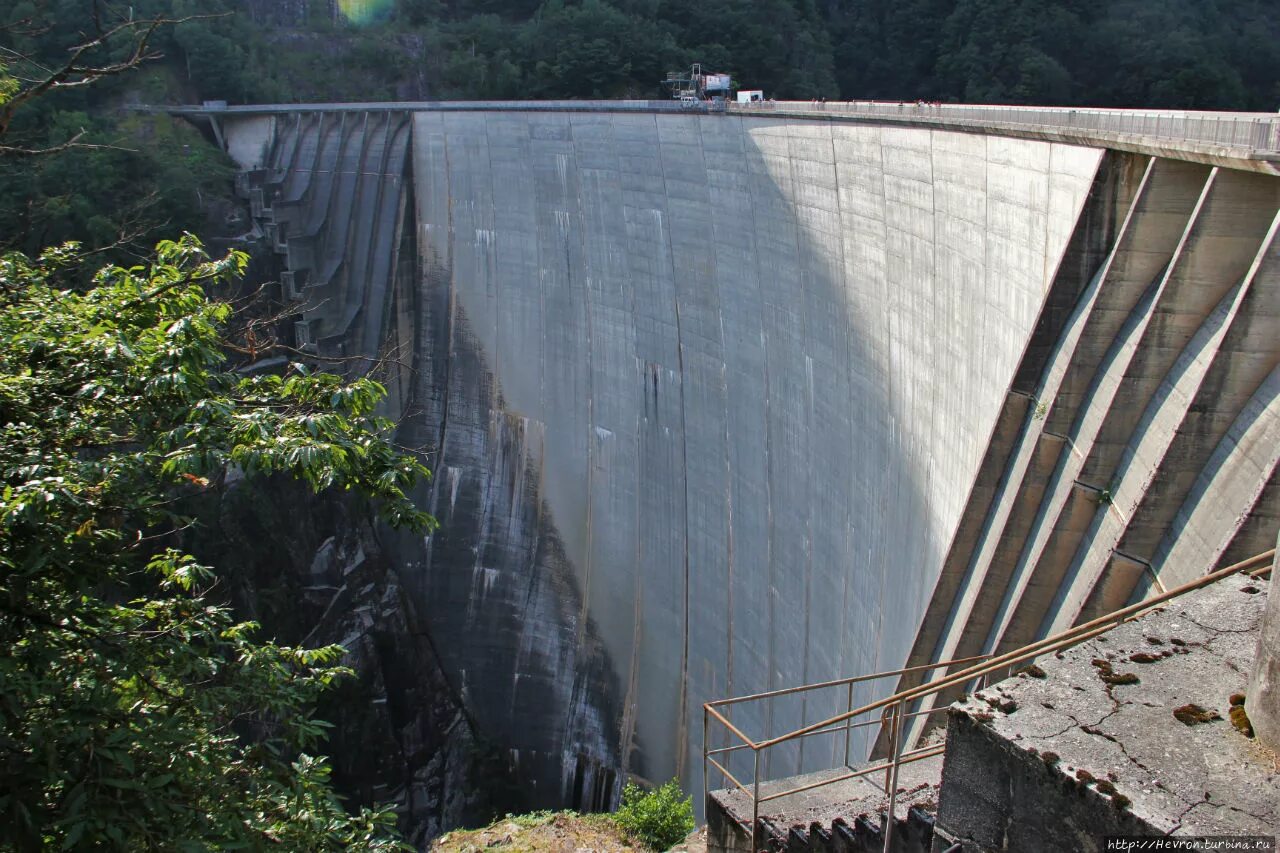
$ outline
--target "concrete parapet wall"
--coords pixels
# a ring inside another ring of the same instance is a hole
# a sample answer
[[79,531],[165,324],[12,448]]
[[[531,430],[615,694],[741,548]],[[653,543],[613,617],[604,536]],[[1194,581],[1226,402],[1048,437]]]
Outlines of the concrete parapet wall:
[[250,116],[349,111],[452,112],[669,113],[691,115],[731,114],[831,121],[878,122],[899,126],[952,130],[1065,143],[1195,161],[1270,174],[1280,174],[1280,119],[1275,114],[1216,111],[1149,110],[863,101],[760,101],[741,104],[663,100],[471,101],[336,103],[270,105],[134,107],[143,111],[161,111],[209,120],[219,135],[223,120],[238,122]]

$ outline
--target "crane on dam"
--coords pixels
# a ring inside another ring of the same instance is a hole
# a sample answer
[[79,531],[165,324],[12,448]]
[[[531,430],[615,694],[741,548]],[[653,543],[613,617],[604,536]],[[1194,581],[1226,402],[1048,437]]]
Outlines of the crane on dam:
[[723,102],[730,94],[733,87],[731,74],[718,72],[704,72],[700,63],[695,63],[686,71],[676,71],[668,72],[663,84],[670,92],[672,99],[687,103],[696,103],[710,100]]

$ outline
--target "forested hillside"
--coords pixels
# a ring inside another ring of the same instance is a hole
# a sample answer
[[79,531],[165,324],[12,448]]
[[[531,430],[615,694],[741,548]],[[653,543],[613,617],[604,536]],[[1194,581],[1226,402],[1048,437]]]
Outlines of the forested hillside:
[[1273,110],[1280,99],[1280,16],[1268,0],[1223,3],[1216,0],[702,0],[339,0],[220,0],[224,8],[243,7],[240,18],[191,27],[176,39],[204,91],[237,100],[313,97],[386,97],[398,94],[437,98],[605,97],[658,95],[663,73],[695,61],[733,73],[745,84],[779,98],[855,98]]
[[[30,145],[57,145],[85,129],[84,141],[111,146],[22,162],[7,160],[0,175],[0,243],[30,250],[73,237],[101,246],[123,239],[145,246],[177,227],[214,229],[230,166],[180,122],[119,112],[124,102],[177,103],[221,98],[233,103],[335,100],[660,97],[663,74],[698,60],[778,99],[819,97],[1269,110],[1280,104],[1280,18],[1269,0],[915,0],[500,0],[38,0],[21,0],[0,13],[0,45],[14,76],[38,76],[34,66],[57,67],[69,47],[93,35],[94,22],[117,15],[199,17],[159,29],[152,44],[160,58],[138,74],[46,98],[16,116],[8,138]],[[106,57],[119,48],[108,43],[96,51]]]

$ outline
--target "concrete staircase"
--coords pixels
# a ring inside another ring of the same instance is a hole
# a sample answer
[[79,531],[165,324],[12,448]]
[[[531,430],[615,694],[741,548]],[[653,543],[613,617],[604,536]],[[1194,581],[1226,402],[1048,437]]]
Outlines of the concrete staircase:
[[[829,851],[836,853],[879,853],[884,850],[884,832],[888,806],[883,773],[835,782],[761,803],[756,850],[783,851]],[[898,853],[927,853],[931,850],[943,759],[939,756],[905,764],[900,767],[895,806],[892,850]],[[708,851],[731,851],[749,853],[753,850],[750,828],[753,812],[750,798],[735,789],[710,792],[707,805]],[[824,782],[849,772],[842,767],[760,784],[761,797]]]

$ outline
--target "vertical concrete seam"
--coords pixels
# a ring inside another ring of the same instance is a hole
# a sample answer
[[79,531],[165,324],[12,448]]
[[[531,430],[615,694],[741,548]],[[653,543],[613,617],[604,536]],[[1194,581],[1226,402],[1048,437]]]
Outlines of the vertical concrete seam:
[[[812,504],[810,500],[804,519],[804,555],[803,594],[804,606],[801,651],[801,684],[810,683],[811,679],[809,671],[811,614],[809,606],[812,580]],[[800,184],[796,170],[796,157],[793,151],[792,125],[788,123],[785,138],[788,175],[793,197],[789,200],[798,213],[802,203],[797,190]],[[797,215],[795,224],[796,258],[802,284],[809,284],[805,280],[806,265],[800,251],[801,231],[800,216]],[[813,406],[812,383],[806,383],[805,406],[805,431],[810,434],[813,421]],[[806,298],[802,287],[800,316],[801,338],[804,343],[808,341]],[[800,739],[797,745],[797,756],[796,773],[803,772],[805,749],[808,739]],[[800,694],[800,719],[805,720],[809,703],[808,692]],[[805,441],[805,449],[808,466],[812,466],[812,441]],[[811,364],[808,348],[802,342],[801,351]]]
[[[879,127],[876,132],[880,161],[879,177],[880,181],[880,201],[881,231],[887,245],[889,231],[887,177],[884,133],[887,128]],[[884,635],[884,615],[883,608],[877,608],[876,643],[872,671],[884,671],[886,667],[881,657],[881,639]],[[891,409],[894,392],[894,376],[891,357],[886,359],[885,369],[886,383],[885,391],[886,409]],[[888,561],[881,559],[879,592],[882,596],[888,587]],[[884,278],[887,285],[888,279],[888,250],[886,245],[885,259],[886,263]],[[888,323],[888,306],[886,302],[883,319]]]
[[[730,453],[727,365],[727,354],[722,344],[725,340],[723,302],[719,294],[719,280],[717,257],[713,250],[712,257],[711,285],[717,294],[717,323],[722,346],[720,366],[720,373],[723,396],[724,429],[722,434],[723,446],[725,511],[726,528],[725,533],[726,560],[725,667],[725,695],[735,695],[733,687],[733,606],[734,563],[733,508],[733,477]],[[708,208],[712,217],[712,234],[714,240],[716,211],[708,190]],[[699,121],[697,125],[699,133],[699,144],[705,155],[704,122]],[[719,120],[733,123],[741,130],[742,117],[725,115]],[[703,772],[703,768],[699,765],[698,772]],[[710,745],[702,744],[705,749]]]
[[[828,136],[830,141],[837,217],[840,237],[838,242],[839,274],[838,288],[847,296],[849,292],[848,271],[848,260],[845,253],[845,228],[840,160],[836,145],[835,124],[831,124]],[[837,660],[838,674],[851,675],[851,662],[844,657],[848,648],[850,577],[853,568],[850,564],[840,574],[842,580],[840,618],[838,627],[839,653]],[[844,547],[840,550],[847,558],[851,556],[852,544],[850,540],[852,521],[850,516],[851,506],[847,504],[845,508],[845,527],[842,540]],[[854,363],[851,351],[853,331],[846,315],[843,319],[845,327],[845,349],[843,356],[848,363]],[[843,402],[847,412],[854,412],[853,381],[846,383],[847,394]],[[852,306],[846,306],[846,313]]]
[[[676,322],[676,347],[677,367],[680,377],[681,456],[683,461],[684,482],[683,591],[682,651],[677,721],[676,775],[683,778],[687,738],[687,714],[690,586],[689,543],[689,512],[688,441],[685,402],[684,344],[680,308],[680,289],[677,279],[672,224],[668,205],[664,219],[667,236],[666,242],[671,273],[673,306]],[[671,198],[662,149],[661,132],[657,130],[658,115],[654,114],[656,143],[658,150],[658,163],[663,176],[664,200]]]
[[[933,305],[936,310],[940,302],[944,305],[949,304],[949,297],[945,292],[940,300],[937,294],[949,290],[948,283],[941,280],[942,265],[939,261],[938,223],[939,217],[936,181],[936,152],[937,130],[931,128],[926,131],[929,144],[929,189],[931,209],[930,225],[931,235],[931,277],[934,294]],[[931,446],[925,462],[923,498],[924,502],[924,517],[932,522],[936,516],[933,512],[935,505],[929,485],[931,480],[934,462],[933,450]],[[935,435],[940,394],[938,388],[934,387],[926,411],[929,418],[928,432],[931,436]],[[921,600],[915,601],[921,621],[927,611],[928,602],[921,591]],[[938,547],[934,529],[930,523],[926,529],[929,543],[936,551]],[[937,340],[936,336],[930,335],[926,337],[931,347]],[[945,559],[945,555],[937,554],[937,568],[941,569],[941,559]],[[935,554],[929,553],[930,567],[935,564]],[[941,318],[944,328],[950,326],[949,318]],[[905,666],[905,661],[894,661],[895,666]],[[918,621],[911,631],[918,630]],[[996,422],[992,421],[993,430]]]
[[[581,650],[590,615],[590,597],[593,578],[594,506],[594,480],[596,444],[593,440],[595,423],[594,364],[594,337],[591,290],[592,272],[586,238],[586,220],[583,203],[581,170],[576,167],[577,152],[573,114],[569,114],[567,122],[570,146],[575,162],[574,174],[578,175],[576,197],[579,226],[577,230],[582,263],[587,277],[583,284],[584,316],[586,328],[586,363],[585,367],[587,418],[584,430],[587,455],[585,509],[585,538],[582,597],[575,639],[575,647]],[[573,265],[567,263],[567,268],[571,270]]]
[[[762,274],[757,240],[752,239],[751,252],[755,267],[756,288],[761,298],[757,299],[759,314],[757,318],[760,338],[764,391],[764,406],[761,416],[763,426],[762,433],[764,441],[764,503],[766,511],[766,549],[765,560],[766,572],[765,599],[767,607],[768,654],[764,676],[764,684],[754,689],[772,689],[772,672],[775,649],[773,623],[774,612],[770,590],[772,586],[773,544],[772,483],[768,474],[770,462],[770,432],[768,426],[769,419],[770,383],[767,337],[765,333],[764,302],[761,290]],[[772,735],[772,713],[773,703],[766,703],[763,722],[765,732]],[[757,205],[751,202],[748,206],[751,219],[753,239],[759,232],[759,222],[756,216]],[[752,176],[747,177],[747,195],[750,200],[756,195],[756,183]],[[750,137],[747,128],[749,119],[741,117],[743,137]]]
[[[447,293],[446,343],[444,373],[444,387],[441,392],[441,413],[438,444],[438,458],[442,464],[447,452],[449,417],[456,338],[457,287],[453,261],[454,226],[453,215],[453,192],[451,184],[451,169],[449,160],[447,128],[442,121],[440,127],[440,148],[443,159],[443,176],[447,222],[444,251],[448,274]],[[440,477],[433,480],[433,513],[438,505],[441,482]]]
[[[774,681],[774,663],[776,659],[778,632],[775,627],[777,622],[774,569],[775,569],[774,537],[773,482],[770,473],[772,469],[772,431],[769,426],[772,403],[772,378],[770,368],[770,344],[765,317],[767,310],[763,296],[763,276],[760,268],[761,254],[757,247],[754,252],[757,268],[757,281],[761,284],[760,315],[760,330],[764,379],[764,431],[765,457],[763,461],[765,474],[767,542],[766,568],[767,580],[765,595],[767,614],[768,653],[763,689],[770,690],[777,686]],[[770,702],[765,704],[763,724],[766,736],[774,736],[773,724],[775,703]],[[771,753],[765,751],[761,761],[763,772],[767,773],[771,765]],[[755,217],[756,204],[751,204],[753,224],[758,234],[759,222]],[[756,182],[751,181],[752,194],[755,195]],[[761,151],[761,160],[765,161],[765,154]]]

